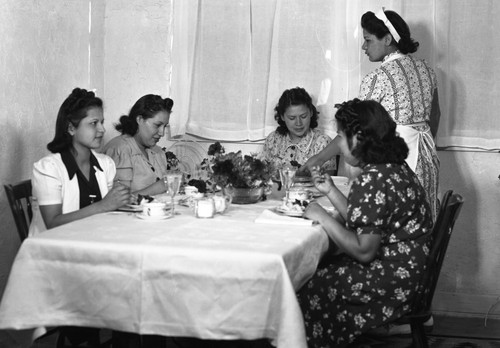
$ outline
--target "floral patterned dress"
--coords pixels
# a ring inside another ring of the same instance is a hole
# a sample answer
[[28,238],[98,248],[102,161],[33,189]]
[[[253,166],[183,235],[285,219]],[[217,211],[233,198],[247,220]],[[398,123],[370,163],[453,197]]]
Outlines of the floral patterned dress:
[[[293,143],[288,133],[286,135],[282,135],[275,131],[268,135],[265,141],[262,155],[263,159],[270,161],[274,166],[276,168],[282,168],[283,166],[290,165],[290,161],[295,161],[302,165],[311,157],[319,153],[330,143],[331,139],[329,136],[316,129],[311,129],[300,141],[299,143]],[[321,167],[326,170],[333,170],[336,166],[335,161],[329,160]]]
[[433,98],[437,87],[437,79],[435,73],[425,60],[415,58],[410,55],[404,55],[400,53],[395,53],[387,57],[379,68],[368,74],[364,77],[360,87],[359,98],[363,100],[368,99],[380,102],[398,125],[411,127],[422,134],[416,148],[412,148],[412,142],[405,138],[411,151],[418,151],[416,168],[412,167],[424,188],[432,209],[433,217],[436,218],[438,207],[438,196],[439,162],[435,144],[431,134],[429,124]]
[[353,341],[355,337],[372,328],[396,319],[409,311],[412,298],[415,293],[429,250],[428,246],[432,222],[430,208],[425,197],[425,193],[416,176],[406,163],[404,165],[388,164],[367,165],[353,183],[348,198],[347,227],[359,235],[364,234],[381,234],[381,244],[374,260],[366,264],[361,263],[346,255],[335,257],[322,263],[313,276],[299,292],[298,297],[304,316],[308,344],[310,348],[343,347]]

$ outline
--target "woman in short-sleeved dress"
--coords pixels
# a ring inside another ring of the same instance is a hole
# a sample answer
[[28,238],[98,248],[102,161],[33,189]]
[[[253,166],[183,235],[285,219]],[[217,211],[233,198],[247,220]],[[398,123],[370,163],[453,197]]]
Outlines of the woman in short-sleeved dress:
[[[415,174],[404,161],[406,155],[388,156],[388,152],[398,151],[409,152],[400,136],[395,137],[395,124],[379,103],[372,101],[360,101],[356,99],[340,107],[335,118],[344,122],[339,131],[340,138],[361,137],[351,154],[343,150],[347,163],[359,167],[357,153],[370,152],[375,163],[363,162],[361,174],[353,181],[347,201],[333,185],[316,188],[325,193],[335,207],[345,219],[345,224],[334,219],[317,204],[313,203],[306,211],[306,217],[319,221],[340,253],[331,250],[310,281],[300,290],[298,295],[305,321],[307,338],[309,347],[344,347],[365,331],[400,317],[408,311],[419,282],[429,250],[428,246],[432,222],[430,208],[424,191]],[[317,172],[312,170],[316,185],[317,181]],[[366,257],[368,248],[372,254]],[[368,114],[357,119],[359,114]],[[376,112],[371,112],[374,104]],[[379,130],[392,129],[388,132]]]
[[95,96],[94,92],[76,87],[61,105],[57,116],[54,139],[46,146],[52,153],[34,163],[32,179],[34,203],[33,208],[33,219],[30,225],[29,235],[31,236],[51,228],[99,213],[114,210],[129,202],[130,198],[129,190],[121,187],[113,187],[113,179],[116,172],[112,159],[105,155],[94,152],[101,144],[105,130],[103,126],[104,119],[101,99]]
[[[318,125],[318,112],[306,90],[300,87],[296,87],[284,91],[275,108],[275,118],[278,124],[277,129],[268,135],[265,141],[262,153],[262,157],[273,164],[276,169],[292,165],[298,166],[302,165],[312,156],[320,152],[326,147],[331,140],[329,136],[317,129]],[[323,169],[332,171],[336,169],[336,165],[334,161],[328,161],[323,164]]]
[[112,158],[115,162],[117,171],[116,180],[130,188],[133,194],[154,195],[164,193],[166,189],[163,178],[167,170],[167,162],[165,153],[157,144],[164,135],[169,123],[173,102],[170,98],[163,98],[158,95],[149,94],[141,97],[135,102],[128,115],[122,115],[114,128],[123,134],[110,140],[103,148],[103,152]]
[[427,194],[433,209],[433,214],[437,213],[439,162],[435,145],[429,126],[432,101],[437,89],[437,80],[434,72],[424,60],[417,59],[409,55],[396,53],[387,57],[379,68],[365,76],[360,86],[360,99],[369,99],[379,101],[386,109],[398,125],[398,130],[409,145],[416,143],[414,147],[410,149],[410,154],[407,161],[417,175]]

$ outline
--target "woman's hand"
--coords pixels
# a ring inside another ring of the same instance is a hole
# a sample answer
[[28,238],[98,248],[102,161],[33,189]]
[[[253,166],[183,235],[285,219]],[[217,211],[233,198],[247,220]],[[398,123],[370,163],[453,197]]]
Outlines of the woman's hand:
[[114,186],[100,202],[102,206],[104,211],[111,211],[130,203],[131,203],[132,197],[131,193],[129,188],[123,185],[118,184]]
[[313,167],[320,166],[324,163],[324,160],[318,154],[311,157],[303,164],[299,170],[301,172],[306,172],[307,170],[311,171]]
[[316,166],[311,169],[311,173],[314,185],[320,192],[326,195],[335,187],[335,185],[332,180],[330,176],[330,175],[325,174],[321,174],[320,169],[320,168]]
[[331,159],[340,154],[339,139],[338,137],[335,137],[330,143],[317,154],[309,158],[303,166],[310,170],[314,167],[323,165],[327,161]]

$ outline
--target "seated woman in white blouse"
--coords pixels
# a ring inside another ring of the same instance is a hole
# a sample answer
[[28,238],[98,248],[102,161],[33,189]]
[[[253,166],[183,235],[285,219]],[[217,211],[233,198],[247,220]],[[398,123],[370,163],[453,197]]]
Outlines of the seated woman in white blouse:
[[170,114],[172,110],[173,102],[170,98],[163,98],[158,95],[148,94],[136,101],[128,115],[122,115],[114,128],[123,134],[114,138],[105,145],[103,151],[115,161],[117,172],[116,179],[130,188],[133,194],[155,195],[166,192],[166,187],[162,179],[167,169],[166,155],[160,147],[156,145],[164,135],[169,123]]
[[62,104],[57,117],[55,137],[46,147],[53,153],[34,163],[32,183],[33,183],[33,195],[40,210],[35,209],[33,221],[30,227],[30,235],[98,213],[114,210],[130,202],[131,197],[128,188],[120,186],[113,187],[113,180],[116,170],[112,159],[105,155],[93,151],[100,147],[105,130],[103,126],[104,119],[101,99],[96,97],[94,93],[83,89],[75,88]]
[[[316,129],[318,125],[318,112],[312,101],[312,99],[305,89],[297,87],[284,91],[275,108],[275,118],[278,124],[277,129],[267,136],[262,153],[262,157],[274,164],[275,168],[279,169],[285,166],[296,165],[303,165],[311,157],[319,153],[330,143],[331,139],[329,136]],[[328,161],[321,166],[326,170],[335,170],[335,163],[332,161]]]
[[[34,200],[38,203],[34,205],[34,216],[30,228],[30,236],[42,231],[99,213],[114,210],[130,202],[131,196],[128,188],[121,185],[113,186],[113,181],[116,171],[113,160],[107,156],[93,151],[101,146],[104,133],[102,99],[95,97],[94,93],[83,89],[75,88],[62,104],[58,113],[54,138],[46,147],[53,153],[34,163],[32,182]],[[88,342],[99,340],[99,330],[94,328],[72,327],[60,327],[59,330],[64,333],[65,338],[74,346]]]

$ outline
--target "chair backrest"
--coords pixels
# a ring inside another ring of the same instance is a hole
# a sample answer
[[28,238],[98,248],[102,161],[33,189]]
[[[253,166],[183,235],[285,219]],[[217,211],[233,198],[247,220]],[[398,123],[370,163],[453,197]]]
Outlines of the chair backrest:
[[413,302],[412,314],[427,312],[431,310],[432,300],[446,252],[453,228],[463,204],[463,198],[458,194],[453,194],[453,190],[449,190],[443,196],[440,208],[432,233],[432,239],[429,256],[426,265],[426,269],[422,277],[420,284],[420,290],[417,294]]
[[12,185],[8,184],[4,186],[5,190],[11,209],[21,241],[23,241],[28,236],[29,226],[33,217],[31,197],[32,195],[32,187],[31,180],[26,180]]

